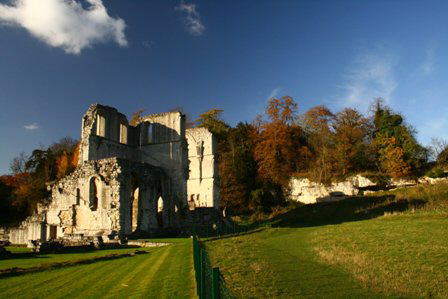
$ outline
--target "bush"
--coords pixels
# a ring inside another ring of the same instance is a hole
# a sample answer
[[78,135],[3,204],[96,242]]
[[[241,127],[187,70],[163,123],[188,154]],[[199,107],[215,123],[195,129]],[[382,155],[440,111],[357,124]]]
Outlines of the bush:
[[439,168],[433,168],[425,174],[427,176],[431,178],[440,178],[445,177],[447,176],[443,169]]

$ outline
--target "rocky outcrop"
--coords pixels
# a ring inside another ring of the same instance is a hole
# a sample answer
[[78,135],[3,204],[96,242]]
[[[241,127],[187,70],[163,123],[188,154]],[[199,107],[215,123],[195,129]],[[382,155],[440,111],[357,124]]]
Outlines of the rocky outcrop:
[[359,195],[361,189],[364,188],[376,186],[376,184],[367,178],[359,175],[347,179],[346,181],[334,183],[330,185],[325,185],[310,181],[309,179],[292,179],[290,183],[291,192],[290,193],[290,199],[304,203],[313,203],[323,201],[335,201],[340,200],[348,196],[352,196]]

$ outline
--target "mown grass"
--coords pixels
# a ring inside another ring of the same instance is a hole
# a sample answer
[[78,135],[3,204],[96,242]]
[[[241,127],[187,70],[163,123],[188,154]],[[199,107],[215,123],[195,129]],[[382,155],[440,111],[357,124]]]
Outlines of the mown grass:
[[[193,298],[195,293],[192,260],[191,243],[190,239],[184,239],[175,244],[164,247],[146,249],[147,253],[109,261],[101,261],[90,264],[50,270],[19,276],[0,279],[0,298],[31,298],[35,297],[42,298],[111,298]],[[77,258],[86,254],[78,254]]]
[[[78,260],[90,259],[94,257],[98,257],[113,254],[121,254],[125,253],[134,252],[136,248],[111,249],[109,250],[93,250],[85,252],[79,253],[72,253],[50,254],[35,254],[31,252],[27,248],[7,247],[7,249],[13,253],[12,258],[0,260],[0,270],[14,267],[25,268],[45,265],[46,264],[69,261]],[[147,248],[142,248],[142,250],[150,250]]]
[[206,242],[206,246],[214,265],[220,267],[230,289],[239,298],[385,298],[389,297],[412,298],[448,298],[448,184],[396,190],[367,197],[359,197],[335,203],[323,203],[299,207],[275,218],[269,227],[260,232],[224,239]]

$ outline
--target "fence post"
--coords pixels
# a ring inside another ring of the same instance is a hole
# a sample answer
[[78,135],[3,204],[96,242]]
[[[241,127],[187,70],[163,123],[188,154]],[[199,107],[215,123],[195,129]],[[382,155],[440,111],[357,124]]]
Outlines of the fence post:
[[205,257],[203,249],[200,247],[199,246],[200,268],[200,291],[199,298],[201,299],[205,298],[205,274],[206,276],[205,269]]
[[220,297],[219,277],[220,274],[219,269],[220,268],[216,267],[212,269],[212,299],[219,299]]
[[200,250],[196,235],[194,235],[193,238],[193,243],[194,253],[193,251],[194,259],[194,263],[195,273],[197,288],[197,294],[199,297],[200,293],[200,287],[201,289],[200,280],[200,273],[201,269],[200,264],[199,250]]

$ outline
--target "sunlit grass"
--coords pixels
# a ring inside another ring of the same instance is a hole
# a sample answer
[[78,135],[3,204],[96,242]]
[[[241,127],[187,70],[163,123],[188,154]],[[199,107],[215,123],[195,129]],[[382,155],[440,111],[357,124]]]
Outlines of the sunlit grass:
[[[0,298],[117,298],[194,298],[195,294],[191,244],[190,239],[184,239],[170,246],[144,249],[148,253],[107,261],[99,261],[91,264],[67,267],[0,279]],[[78,254],[69,257],[73,259],[86,258],[85,254]],[[51,257],[53,262],[67,255],[62,254],[57,257]],[[95,251],[96,254],[107,251]]]
[[215,265],[220,267],[230,289],[236,296],[244,298],[379,298],[389,297],[412,298],[448,298],[448,184],[398,189],[390,192],[378,193],[373,197],[355,198],[342,202],[303,206],[274,219],[273,226],[282,226],[275,228],[266,227],[263,231],[230,238],[206,242],[206,246]]

